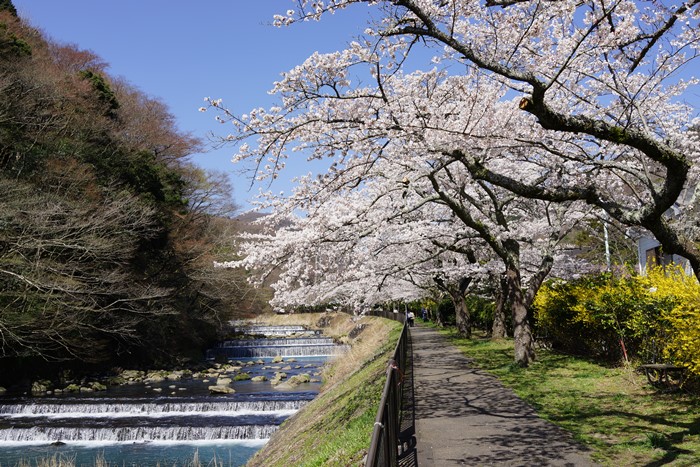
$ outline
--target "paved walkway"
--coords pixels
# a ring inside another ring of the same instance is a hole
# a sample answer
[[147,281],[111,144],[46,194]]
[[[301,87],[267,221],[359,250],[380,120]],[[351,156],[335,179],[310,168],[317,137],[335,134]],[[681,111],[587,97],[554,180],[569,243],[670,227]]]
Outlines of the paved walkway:
[[594,466],[586,449],[573,441],[567,432],[538,417],[533,409],[493,377],[471,366],[469,360],[436,331],[421,325],[411,328],[414,357],[414,377],[416,413],[417,467],[479,466]]

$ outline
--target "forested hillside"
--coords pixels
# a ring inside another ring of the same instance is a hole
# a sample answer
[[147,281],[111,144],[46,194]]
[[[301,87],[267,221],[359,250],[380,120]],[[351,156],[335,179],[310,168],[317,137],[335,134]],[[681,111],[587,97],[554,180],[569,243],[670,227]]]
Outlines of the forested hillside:
[[213,261],[225,252],[235,231],[230,216],[235,210],[225,174],[205,172],[188,161],[188,156],[200,150],[201,141],[179,130],[166,106],[106,72],[107,64],[91,52],[55,43],[17,17],[11,2],[2,1],[0,11],[0,379],[18,369],[57,367],[71,361],[107,365],[162,362],[193,356],[216,335],[219,324],[237,310],[255,311],[260,305],[251,297],[239,272],[212,268]]

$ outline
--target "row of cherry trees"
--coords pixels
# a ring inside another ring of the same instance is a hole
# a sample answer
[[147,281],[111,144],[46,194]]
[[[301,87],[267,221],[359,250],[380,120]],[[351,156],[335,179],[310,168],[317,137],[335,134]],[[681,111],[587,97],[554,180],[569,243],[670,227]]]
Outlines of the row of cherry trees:
[[[250,161],[258,180],[273,180],[289,160],[299,157],[329,161],[327,173],[300,178],[292,196],[266,196],[260,206],[274,210],[268,221],[276,233],[244,243],[242,264],[267,274],[277,269],[277,304],[327,301],[369,303],[398,298],[411,299],[438,288],[454,297],[460,329],[468,334],[468,314],[458,301],[472,280],[503,275],[502,301],[512,307],[516,362],[525,366],[535,358],[527,309],[541,283],[554,267],[584,270],[569,256],[562,256],[564,243],[573,229],[582,229],[586,218],[597,217],[651,232],[668,252],[686,256],[695,270],[700,272],[700,256],[695,211],[699,147],[693,116],[697,109],[683,102],[696,79],[684,75],[696,62],[700,37],[700,1],[674,2],[615,0],[589,1],[479,0],[298,0],[295,9],[276,17],[276,24],[287,26],[350,8],[369,8],[373,19],[360,38],[335,54],[316,54],[282,76],[271,91],[280,99],[276,106],[239,115],[217,100],[208,101],[220,120],[230,121],[234,129],[224,140],[237,145],[236,161]],[[685,215],[668,217],[665,212],[680,205]]]

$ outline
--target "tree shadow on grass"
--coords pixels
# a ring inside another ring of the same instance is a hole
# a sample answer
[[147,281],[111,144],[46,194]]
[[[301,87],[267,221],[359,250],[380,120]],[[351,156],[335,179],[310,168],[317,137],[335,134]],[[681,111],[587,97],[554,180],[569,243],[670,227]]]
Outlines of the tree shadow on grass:
[[[499,463],[524,459],[545,464],[566,465],[568,457],[589,453],[575,442],[570,434],[550,424],[540,426],[533,422],[540,410],[544,413],[547,405],[557,403],[566,404],[571,400],[571,408],[555,416],[549,415],[550,421],[573,428],[577,424],[590,424],[593,417],[608,417],[611,424],[618,425],[623,436],[636,440],[633,444],[659,450],[663,457],[646,464],[647,467],[659,466],[674,462],[681,456],[698,455],[683,446],[686,437],[700,434],[700,417],[688,421],[686,404],[678,404],[677,408],[672,404],[678,400],[666,395],[670,408],[661,413],[648,414],[636,412],[633,406],[627,406],[620,400],[621,394],[612,393],[588,394],[584,391],[558,389],[556,398],[523,405],[523,401],[503,390],[499,381],[485,371],[474,367],[473,361],[462,353],[470,349],[461,348],[459,354],[445,344],[446,336],[434,335],[422,335],[419,343],[415,343],[414,350],[422,368],[420,377],[416,379],[417,394],[430,394],[430,400],[421,400],[417,407],[416,418],[445,420],[456,419],[471,420],[472,426],[469,430],[478,430],[463,439],[465,443],[491,446],[490,452],[475,454],[472,459],[469,452],[460,461],[471,460],[477,463]],[[540,367],[527,369],[512,368],[512,372],[525,371],[532,372],[533,384],[537,384],[537,378],[552,378],[551,372],[561,371],[570,356],[548,352]],[[475,347],[475,352],[490,352],[497,355],[486,362],[485,369],[503,371],[505,362],[512,359],[512,349],[500,349],[484,351]],[[503,424],[498,431],[478,428],[480,420],[488,420],[483,426]],[[605,437],[605,423],[601,423],[599,431]],[[584,398],[583,404],[575,401]]]
[[[700,417],[692,418],[686,421],[687,411],[685,407],[669,407],[662,413],[654,413],[648,414],[606,407],[619,407],[621,403],[614,395],[602,395],[598,394],[587,398],[591,402],[581,404],[568,414],[547,417],[554,422],[563,426],[590,425],[593,418],[605,418],[611,421],[608,426],[616,419],[620,420],[615,424],[621,435],[637,441],[629,443],[640,446],[647,445],[650,451],[654,449],[663,451],[663,457],[643,465],[647,467],[657,467],[674,462],[682,455],[696,456],[695,460],[700,462],[700,453],[687,449],[682,446],[689,436],[696,436],[700,434]],[[569,391],[575,394],[563,394],[563,398],[581,395],[573,391]],[[619,439],[610,439],[610,443],[618,444],[623,441]]]

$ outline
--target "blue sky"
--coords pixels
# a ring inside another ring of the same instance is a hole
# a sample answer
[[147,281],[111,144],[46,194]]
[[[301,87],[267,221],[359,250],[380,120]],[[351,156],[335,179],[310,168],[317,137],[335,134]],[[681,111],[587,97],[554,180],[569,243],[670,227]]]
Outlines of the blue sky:
[[[315,51],[330,52],[341,49],[367,26],[364,9],[355,8],[329,17],[318,23],[312,22],[281,29],[270,25],[274,14],[287,11],[294,4],[286,0],[209,0],[197,2],[181,0],[13,0],[20,16],[44,32],[56,42],[75,44],[81,48],[93,51],[108,63],[110,75],[120,76],[150,96],[158,98],[168,105],[182,130],[203,138],[211,131],[226,134],[228,129],[213,121],[214,113],[200,113],[197,109],[202,106],[204,97],[222,98],[227,106],[237,113],[244,113],[255,107],[267,107],[273,102],[267,92],[283,72],[299,64]],[[202,167],[223,170],[231,174],[234,182],[234,198],[245,208],[249,207],[246,201],[257,193],[257,188],[250,189],[250,179],[237,173],[241,169],[230,162],[234,148],[226,148],[194,156],[192,160]],[[288,192],[290,185],[285,178],[273,185],[274,190]],[[290,167],[289,176],[305,173],[308,169],[302,165]]]
[[[239,115],[257,107],[269,107],[273,100],[267,93],[281,73],[299,64],[314,52],[331,52],[341,49],[364,30],[368,19],[366,9],[356,7],[325,18],[320,22],[310,22],[286,28],[276,28],[270,25],[274,14],[294,7],[294,2],[287,0],[204,0],[199,2],[178,0],[12,0],[20,15],[57,42],[77,44],[80,48],[91,50],[110,64],[109,74],[120,76],[150,96],[159,98],[168,105],[182,130],[203,138],[212,131],[222,135],[229,133],[228,128],[216,123],[212,112],[202,113],[196,110],[202,106],[204,97],[222,98],[226,106]],[[234,185],[234,197],[243,208],[250,208],[248,201],[258,192],[258,186],[250,188],[251,180],[239,173],[241,168],[230,162],[234,148],[225,148],[193,156],[192,160],[202,167],[223,170],[231,174]],[[271,188],[275,191],[290,191],[292,177],[306,173],[310,167],[301,160],[294,165],[290,162],[282,176]],[[688,96],[697,111],[698,91],[692,89]],[[686,72],[698,74],[698,62],[694,62]]]

